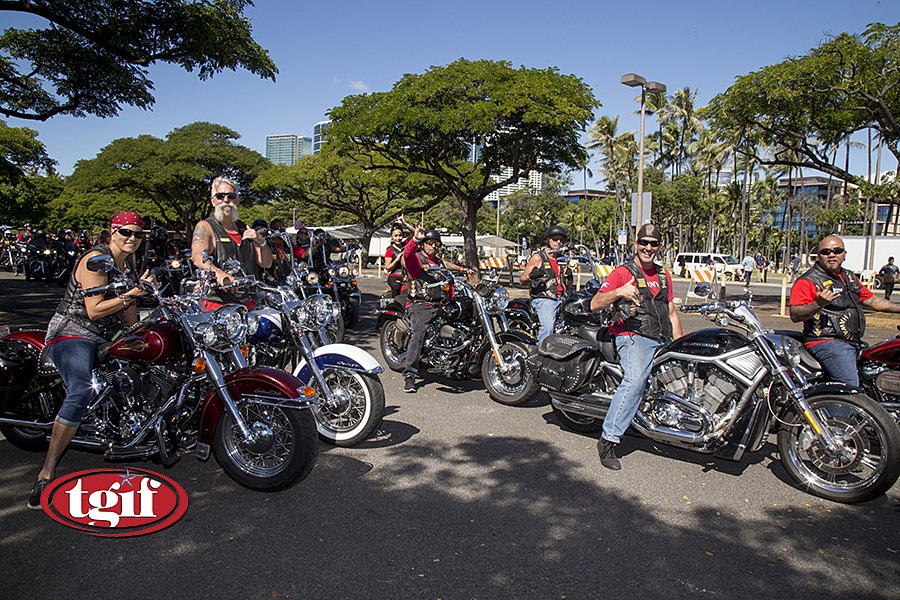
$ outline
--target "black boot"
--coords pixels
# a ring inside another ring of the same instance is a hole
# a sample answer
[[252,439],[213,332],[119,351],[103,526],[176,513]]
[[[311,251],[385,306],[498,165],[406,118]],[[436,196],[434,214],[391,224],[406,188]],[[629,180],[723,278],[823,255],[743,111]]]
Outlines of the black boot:
[[621,469],[621,465],[615,453],[615,448],[617,444],[613,443],[601,438],[598,442],[597,447],[602,466],[608,469],[617,471]]

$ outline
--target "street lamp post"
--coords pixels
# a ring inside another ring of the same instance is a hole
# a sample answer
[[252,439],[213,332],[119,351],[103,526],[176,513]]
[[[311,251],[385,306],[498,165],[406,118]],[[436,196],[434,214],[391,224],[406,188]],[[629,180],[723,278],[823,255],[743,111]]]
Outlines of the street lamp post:
[[665,92],[667,88],[663,83],[652,81],[648,82],[645,78],[634,73],[629,73],[622,76],[620,80],[621,83],[630,87],[641,87],[641,102],[640,121],[639,144],[639,157],[637,191],[635,229],[635,240],[637,235],[637,230],[641,227],[643,218],[643,183],[645,120],[645,104],[647,92]]

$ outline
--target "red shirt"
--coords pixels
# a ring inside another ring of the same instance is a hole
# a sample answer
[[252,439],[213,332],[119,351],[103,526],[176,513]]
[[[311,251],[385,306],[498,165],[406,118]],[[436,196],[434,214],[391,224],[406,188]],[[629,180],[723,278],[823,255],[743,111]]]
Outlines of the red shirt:
[[[630,270],[623,266],[619,266],[610,273],[600,288],[600,292],[606,292],[617,289],[630,282],[634,282],[634,277]],[[641,270],[646,281],[650,292],[655,297],[660,293],[661,289],[658,275],[655,269],[647,270],[641,266]],[[622,329],[618,324],[610,326],[609,331],[611,335],[638,335],[633,332]],[[670,304],[674,301],[674,290],[672,285],[667,286],[667,299]],[[672,280],[671,275],[664,269],[670,283]]]
[[[815,301],[817,296],[817,289],[814,283],[810,280],[801,278],[794,282],[791,289],[789,306],[800,306],[809,304]],[[862,284],[859,294],[859,301],[864,302],[875,295],[874,293]],[[807,348],[829,340],[816,340],[804,343]],[[844,286],[846,290],[846,283],[840,274],[833,274]]]

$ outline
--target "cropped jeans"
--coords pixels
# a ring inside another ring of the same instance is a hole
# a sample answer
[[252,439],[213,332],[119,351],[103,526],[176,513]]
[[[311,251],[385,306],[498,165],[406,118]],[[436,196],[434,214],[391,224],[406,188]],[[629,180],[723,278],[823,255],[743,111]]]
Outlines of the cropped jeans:
[[638,335],[616,335],[615,342],[623,372],[623,380],[614,393],[607,415],[603,423],[602,439],[614,443],[618,443],[630,425],[638,409],[650,374],[652,363],[656,349],[665,342]]
[[61,376],[66,388],[66,396],[56,417],[56,421],[65,426],[74,427],[79,426],[86,407],[94,393],[91,383],[91,379],[98,343],[85,338],[70,338],[55,342],[49,346],[49,354]]

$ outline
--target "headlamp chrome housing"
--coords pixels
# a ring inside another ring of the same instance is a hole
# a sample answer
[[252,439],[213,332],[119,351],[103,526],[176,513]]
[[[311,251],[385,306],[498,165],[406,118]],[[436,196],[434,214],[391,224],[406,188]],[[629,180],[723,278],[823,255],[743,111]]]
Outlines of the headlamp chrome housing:
[[248,312],[245,306],[241,305],[226,305],[214,311],[212,317],[212,324],[219,338],[229,345],[242,344],[248,333]]
[[315,294],[302,301],[294,303],[292,301],[289,311],[292,323],[304,330],[317,330],[322,328],[329,324],[334,317],[334,303],[331,297],[323,294]]
[[792,368],[798,367],[801,360],[801,352],[803,347],[801,342],[787,335],[767,334],[766,337],[770,342],[773,349],[782,363]]

